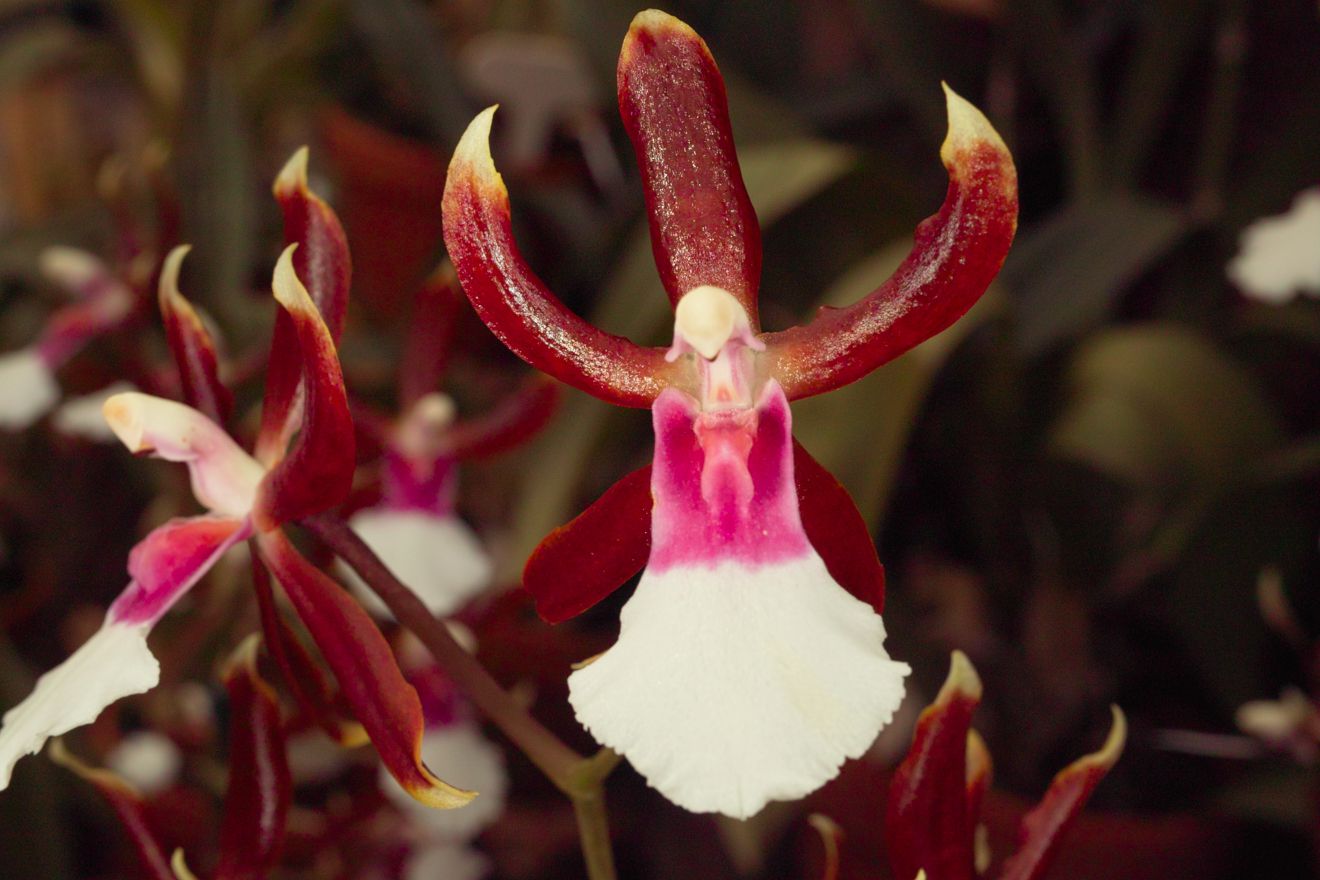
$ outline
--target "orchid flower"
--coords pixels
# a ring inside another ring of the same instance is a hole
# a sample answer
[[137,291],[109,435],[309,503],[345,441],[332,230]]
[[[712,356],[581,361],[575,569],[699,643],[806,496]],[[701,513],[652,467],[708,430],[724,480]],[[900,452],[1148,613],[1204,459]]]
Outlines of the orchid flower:
[[901,702],[906,665],[890,660],[883,647],[883,572],[865,524],[846,492],[791,436],[789,401],[846,385],[950,325],[978,299],[999,269],[1017,226],[1016,175],[1009,153],[985,116],[946,87],[950,130],[940,152],[951,182],[941,211],[918,227],[915,248],[891,280],[852,307],[823,310],[810,324],[780,332],[761,332],[756,309],[761,254],[758,225],[737,165],[722,78],[705,44],[688,26],[664,13],[646,10],[633,20],[617,66],[620,108],[641,168],[656,264],[675,309],[673,345],[650,349],[599,330],[569,311],[532,272],[513,242],[507,191],[489,153],[492,107],[473,120],[452,157],[443,205],[446,245],[474,309],[512,351],[550,375],[617,405],[651,408],[656,437],[654,464],[625,477],[582,515],[547,538],[527,563],[523,582],[548,622],[562,621],[596,604],[644,566],[641,581],[622,611],[620,636],[613,648],[569,676],[570,700],[579,721],[603,744],[625,755],[653,787],[685,809],[747,817],[772,800],[800,798],[836,775],[844,760],[864,753]]
[[[885,831],[892,876],[899,880],[924,876],[931,880],[977,880],[986,876],[992,857],[977,834],[981,802],[990,785],[992,762],[985,743],[971,727],[971,718],[982,697],[982,683],[967,656],[955,650],[947,679],[933,703],[920,714],[911,748],[890,783]],[[1042,801],[1021,819],[1017,852],[1004,860],[997,876],[1002,880],[1037,880],[1047,872],[1062,838],[1095,789],[1120,757],[1126,740],[1126,720],[1116,705],[1110,732],[1100,750],[1077,760],[1055,776]]]
[[1313,298],[1320,296],[1320,188],[1313,187],[1298,194],[1289,210],[1282,214],[1259,219],[1246,228],[1241,235],[1239,252],[1226,268],[1228,276],[1248,297],[1273,305],[1283,305],[1303,293]]
[[[451,272],[443,270],[435,274],[419,292],[413,312],[412,327],[400,377],[401,418],[385,432],[381,472],[381,502],[353,513],[348,523],[435,615],[450,615],[490,585],[494,565],[475,534],[456,514],[459,464],[464,461],[502,453],[524,442],[545,424],[554,411],[558,396],[556,385],[538,376],[481,417],[456,421],[456,407],[449,395],[433,390],[443,372],[461,295]],[[385,619],[392,616],[382,601],[346,566],[343,575],[368,610]]]
[[[15,761],[39,750],[47,739],[92,721],[109,703],[156,686],[160,669],[146,642],[151,628],[233,545],[252,537],[259,562],[273,573],[338,679],[343,698],[399,783],[418,800],[439,809],[461,806],[476,796],[437,780],[420,758],[423,718],[418,695],[404,679],[382,634],[345,591],[296,552],[280,526],[341,504],[350,490],[354,463],[353,429],[335,344],[346,308],[350,269],[346,241],[335,214],[306,188],[306,150],[299,150],[280,173],[274,188],[284,214],[287,245],[275,268],[272,287],[277,304],[261,424],[251,455],[196,406],[216,411],[227,392],[216,377],[215,352],[208,333],[176,286],[185,248],[171,252],[161,273],[161,300],[176,358],[185,366],[183,386],[190,405],[134,392],[112,396],[103,406],[106,421],[128,450],[187,465],[194,495],[207,514],[171,520],[148,534],[129,554],[129,585],[109,608],[103,626],[66,661],[41,677],[31,695],[6,713],[0,733],[0,789],[7,785]],[[317,292],[315,302],[301,278]]]
[[0,428],[16,430],[28,427],[52,409],[61,395],[55,373],[87,344],[122,324],[135,310],[137,297],[129,285],[117,277],[95,256],[75,248],[49,247],[39,257],[40,273],[76,298],[74,302],[57,310],[50,318],[38,339],[26,348],[0,355]]

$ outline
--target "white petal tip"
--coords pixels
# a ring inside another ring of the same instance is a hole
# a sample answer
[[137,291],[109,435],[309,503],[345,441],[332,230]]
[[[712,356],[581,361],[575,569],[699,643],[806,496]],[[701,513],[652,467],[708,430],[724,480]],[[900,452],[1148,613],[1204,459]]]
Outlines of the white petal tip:
[[959,95],[946,83],[941,83],[945,94],[948,123],[948,132],[941,148],[941,158],[948,167],[957,161],[959,154],[980,144],[986,144],[1007,155],[1007,149],[1000,136],[986,117],[977,107]]
[[494,115],[500,105],[496,104],[485,109],[475,116],[457,144],[451,162],[451,170],[465,169],[481,181],[496,185],[503,191],[503,184],[490,151],[490,138]]
[[286,162],[276,177],[273,188],[276,197],[286,197],[295,193],[307,190],[307,180],[309,156],[309,148],[305,145],[297,149]]
[[43,250],[38,258],[38,268],[42,275],[50,281],[72,292],[84,291],[88,285],[110,275],[105,265],[98,257],[84,250],[63,246],[51,246]]
[[306,289],[297,275],[293,262],[293,256],[298,244],[293,242],[285,248],[278,260],[273,273],[272,288],[275,299],[287,310],[315,308]]
[[40,356],[33,349],[25,349],[0,356],[0,429],[19,430],[29,427],[54,407],[59,398],[59,388],[52,373]]

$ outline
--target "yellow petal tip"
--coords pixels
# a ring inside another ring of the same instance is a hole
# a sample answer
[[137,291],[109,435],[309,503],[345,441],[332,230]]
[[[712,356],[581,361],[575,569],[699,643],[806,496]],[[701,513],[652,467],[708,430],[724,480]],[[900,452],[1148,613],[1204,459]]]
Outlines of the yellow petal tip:
[[987,144],[999,152],[1007,154],[1007,149],[1002,139],[984,114],[973,104],[960,96],[946,83],[941,83],[945,94],[948,122],[948,131],[940,151],[941,158],[946,166],[952,166],[960,153],[971,149],[980,144]]
[[952,652],[949,673],[936,699],[936,703],[946,703],[958,696],[978,702],[982,698],[983,687],[977,671],[967,656],[960,649]]
[[277,197],[287,196],[307,189],[307,179],[309,156],[309,148],[305,145],[297,149],[290,157],[275,178],[273,190]]

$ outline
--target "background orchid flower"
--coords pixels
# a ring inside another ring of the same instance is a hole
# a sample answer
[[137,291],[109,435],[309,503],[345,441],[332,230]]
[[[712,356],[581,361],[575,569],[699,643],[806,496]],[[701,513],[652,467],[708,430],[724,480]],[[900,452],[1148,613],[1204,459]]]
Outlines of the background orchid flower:
[[[276,180],[275,193],[284,211],[286,238],[291,240],[276,265],[272,286],[280,308],[274,329],[261,427],[251,456],[213,420],[192,406],[135,392],[113,397],[105,403],[105,418],[128,450],[186,464],[196,499],[209,511],[197,517],[174,519],[153,531],[131,551],[128,566],[131,582],[109,609],[102,627],[64,663],[42,676],[31,696],[6,713],[0,733],[0,786],[7,785],[14,761],[41,748],[46,739],[92,721],[109,703],[155,686],[160,669],[145,640],[152,627],[230,547],[252,536],[259,561],[273,573],[340,683],[341,695],[395,777],[410,794],[433,807],[459,807],[476,796],[443,783],[430,772],[420,757],[423,717],[416,693],[403,677],[381,633],[341,587],[301,557],[280,528],[284,523],[340,505],[350,490],[354,463],[353,429],[334,341],[347,305],[349,266],[346,243],[334,213],[306,188],[306,150],[297,152]],[[171,340],[186,336],[189,345],[174,347],[185,373],[184,389],[190,400],[214,410],[221,395],[214,369],[214,346],[176,288],[183,249],[175,249],[160,276]],[[318,293],[315,302],[299,277],[303,275]]]
[[51,247],[42,253],[39,259],[41,274],[75,298],[75,302],[54,311],[38,339],[26,348],[0,355],[0,427],[12,430],[25,428],[47,413],[60,398],[55,373],[89,342],[117,327],[134,312],[138,300],[131,287],[113,273],[98,257],[75,248]]
[[[990,784],[993,764],[984,742],[971,727],[972,716],[982,696],[982,685],[974,667],[964,654],[954,651],[948,676],[935,701],[921,713],[911,748],[890,783],[884,835],[894,878],[916,878],[923,870],[928,880],[971,880],[989,875],[993,855],[977,846],[977,830],[982,799]],[[1022,818],[1016,852],[1003,861],[995,875],[1003,880],[1035,880],[1045,875],[1062,838],[1095,789],[1122,755],[1126,737],[1126,719],[1115,705],[1111,730],[1102,747],[1058,772],[1039,804]]]
[[1313,187],[1297,194],[1290,209],[1279,215],[1261,218],[1249,225],[1241,234],[1239,254],[1227,265],[1228,278],[1248,296],[1265,303],[1281,305],[1303,294],[1312,297],[1320,297],[1320,250],[1316,247],[1320,238],[1320,187]]
[[570,699],[578,718],[600,742],[626,755],[652,786],[686,809],[748,817],[770,800],[798,798],[820,786],[868,747],[901,701],[906,665],[890,661],[883,647],[883,574],[864,523],[843,488],[792,439],[788,401],[845,385],[949,326],[980,297],[1003,261],[1017,224],[1016,174],[1008,150],[983,115],[947,88],[949,131],[940,153],[950,177],[942,211],[919,226],[913,251],[889,281],[852,307],[822,310],[810,324],[780,332],[762,333],[756,307],[761,255],[758,224],[737,165],[722,79],[705,44],[688,26],[663,13],[647,10],[634,19],[619,58],[619,105],[641,167],[657,266],[675,309],[674,342],[668,350],[642,347],[597,329],[569,311],[531,271],[512,239],[508,196],[488,149],[494,107],[476,117],[454,152],[444,198],[445,240],[466,294],[495,334],[529,364],[611,403],[652,408],[656,440],[654,465],[626,476],[581,516],[546,539],[528,562],[523,582],[551,623],[581,613],[647,566],[625,609],[616,646],[569,676]]
[[[454,400],[435,388],[444,370],[461,295],[451,270],[440,270],[420,290],[414,306],[408,344],[400,376],[401,417],[385,429],[380,470],[380,502],[353,513],[348,524],[424,603],[434,615],[449,615],[490,585],[495,566],[474,532],[456,513],[460,462],[503,453],[527,441],[550,419],[559,397],[555,384],[538,376],[480,417],[458,420]],[[345,566],[344,577],[367,608],[382,618],[392,616],[382,601]]]

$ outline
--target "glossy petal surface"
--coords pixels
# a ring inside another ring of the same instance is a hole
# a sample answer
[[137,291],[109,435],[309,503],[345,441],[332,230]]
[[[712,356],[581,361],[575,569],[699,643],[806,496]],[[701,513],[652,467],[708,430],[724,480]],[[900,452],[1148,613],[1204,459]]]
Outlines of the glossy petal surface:
[[232,411],[233,395],[219,378],[217,349],[209,331],[192,305],[179,291],[178,280],[182,261],[190,248],[181,245],[168,255],[162,268],[158,290],[159,305],[169,345],[179,373],[185,402],[219,424],[224,424]]
[[918,226],[912,251],[889,281],[852,306],[822,309],[809,324],[764,336],[772,372],[792,400],[821,393],[854,381],[951,325],[979,299],[1000,269],[1015,234],[1018,208],[1016,172],[1007,148],[981,112],[947,88],[949,131],[940,153],[949,175],[949,186],[941,211]]
[[530,269],[513,240],[508,194],[488,149],[493,107],[476,116],[459,142],[448,170],[443,206],[445,243],[469,301],[494,334],[519,357],[551,376],[609,402],[632,407],[648,407],[675,369],[665,361],[663,350],[646,348],[599,330],[569,310]]
[[883,611],[885,591],[885,575],[866,523],[846,489],[795,440],[794,445],[794,469],[800,514],[807,537],[826,565],[832,577],[855,597],[869,604],[879,613]]
[[756,328],[756,293],[761,269],[760,228],[742,180],[733,141],[723,80],[705,43],[689,26],[663,12],[648,10],[636,15],[623,44],[617,70],[618,99],[624,124],[633,143],[645,190],[653,249],[660,275],[674,305],[691,289],[708,284],[727,290],[739,300]]
[[543,539],[529,559],[523,571],[523,586],[534,598],[538,614],[549,623],[558,623],[576,616],[601,601],[643,568],[650,551],[651,507],[651,468],[650,464],[625,476],[581,514]]

